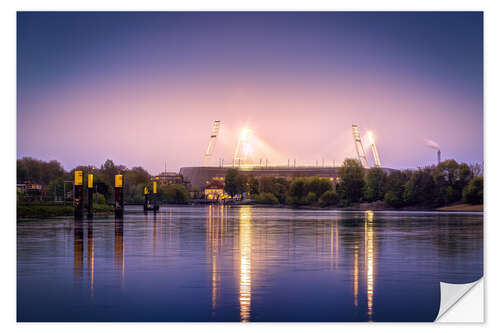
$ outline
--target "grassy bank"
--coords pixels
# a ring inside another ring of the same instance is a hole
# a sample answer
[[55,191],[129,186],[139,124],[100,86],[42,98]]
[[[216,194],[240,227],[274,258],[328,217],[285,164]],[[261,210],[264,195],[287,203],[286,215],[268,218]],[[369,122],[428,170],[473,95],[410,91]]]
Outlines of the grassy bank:
[[456,205],[452,205],[438,208],[437,210],[440,211],[461,212],[483,212],[483,205],[478,205],[462,204],[458,204]]
[[[69,205],[42,204],[41,204],[17,204],[17,218],[46,218],[60,216],[74,216],[74,211],[73,206]],[[93,206],[96,214],[108,214],[113,213],[113,207],[109,205],[97,204]]]

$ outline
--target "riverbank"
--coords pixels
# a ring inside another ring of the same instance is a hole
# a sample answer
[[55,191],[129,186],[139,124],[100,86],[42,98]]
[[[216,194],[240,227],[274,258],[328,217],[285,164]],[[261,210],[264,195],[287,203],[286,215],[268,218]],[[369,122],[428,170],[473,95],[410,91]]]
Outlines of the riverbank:
[[[398,208],[389,207],[382,202],[364,203],[360,203],[345,207],[339,207],[331,206],[323,207],[312,205],[304,205],[296,207],[282,204],[261,204],[248,200],[238,202],[228,203],[228,205],[233,206],[250,205],[256,207],[288,208],[310,210],[331,210],[333,209],[343,211],[365,211],[369,210],[374,211],[432,211],[455,212],[483,212],[483,205],[458,204],[436,208],[417,206]],[[17,218],[46,218],[68,216],[74,216],[73,206],[69,205],[45,204],[23,204],[17,206]],[[113,207],[109,205],[95,204],[94,207],[95,214],[104,215],[113,214]]]
[[359,203],[344,207],[330,206],[323,207],[316,205],[307,205],[293,206],[282,204],[267,204],[257,203],[251,200],[244,200],[242,201],[229,204],[232,205],[251,205],[255,207],[291,208],[295,209],[314,210],[331,210],[333,209],[341,211],[365,211],[369,210],[374,211],[432,211],[455,212],[483,212],[483,205],[457,204],[441,207],[429,207],[420,205],[412,206],[407,206],[400,208],[396,208],[386,205],[383,201],[379,201],[368,203]]
[[[72,205],[52,204],[17,204],[17,218],[46,218],[64,216],[74,216],[74,210]],[[94,210],[95,214],[111,214],[114,212],[112,206],[108,205],[98,204],[94,204]]]
[[458,205],[453,205],[437,208],[436,210],[440,211],[461,212],[482,212],[484,211],[483,204],[479,205],[461,204],[456,204]]

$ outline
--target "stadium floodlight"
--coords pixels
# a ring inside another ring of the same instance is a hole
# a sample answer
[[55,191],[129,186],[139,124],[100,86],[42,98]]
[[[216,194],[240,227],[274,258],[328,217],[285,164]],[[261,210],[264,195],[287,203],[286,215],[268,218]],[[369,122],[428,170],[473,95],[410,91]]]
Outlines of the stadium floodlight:
[[359,129],[357,125],[352,125],[352,131],[356,150],[358,158],[360,162],[365,168],[369,167],[364,149],[359,132]]
[[218,120],[216,120],[213,125],[207,149],[203,159],[203,165],[205,166],[208,160],[213,154],[215,147],[220,127],[220,123],[222,123]]
[[375,141],[373,135],[374,134],[370,131],[368,131],[368,135],[370,142],[371,147],[376,167],[381,167],[381,164],[377,148],[376,149]]
[[241,163],[245,164],[248,162],[248,158],[252,151],[250,143],[250,139],[251,131],[249,128],[244,128],[241,132],[239,137],[234,156],[233,160],[233,164],[241,165]]

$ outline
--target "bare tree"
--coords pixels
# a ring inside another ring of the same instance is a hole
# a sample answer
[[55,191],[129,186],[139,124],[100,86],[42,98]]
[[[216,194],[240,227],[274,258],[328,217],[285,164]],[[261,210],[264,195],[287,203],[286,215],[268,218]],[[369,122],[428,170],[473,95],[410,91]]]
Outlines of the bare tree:
[[483,175],[483,163],[473,163],[469,165],[473,177],[479,176],[482,177]]

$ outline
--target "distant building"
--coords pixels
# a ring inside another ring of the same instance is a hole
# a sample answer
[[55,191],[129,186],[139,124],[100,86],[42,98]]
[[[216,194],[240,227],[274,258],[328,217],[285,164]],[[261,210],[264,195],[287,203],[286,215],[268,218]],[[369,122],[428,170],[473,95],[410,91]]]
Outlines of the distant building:
[[228,196],[226,192],[225,194],[224,187],[224,181],[222,180],[215,179],[211,181],[210,181],[208,185],[205,187],[204,192],[203,192],[206,199],[211,200],[223,200],[227,198],[228,198]]
[[19,192],[23,193],[34,192],[40,192],[42,189],[42,185],[35,184],[29,183],[24,183],[22,184],[17,184],[17,188]]
[[[251,176],[258,179],[262,177],[277,177],[284,178],[290,181],[298,177],[318,177],[328,179],[334,184],[340,182],[339,171],[340,167],[242,167],[238,169],[240,173],[246,176]],[[227,172],[230,168],[226,167],[181,167],[180,174],[184,180],[203,190],[209,186],[214,181],[220,181],[224,182],[225,176]],[[383,168],[381,169],[389,175],[394,169]]]
[[27,183],[16,184],[17,192],[18,194],[22,194],[24,196],[24,200],[29,201],[37,200],[41,200],[43,196],[42,189],[42,185],[36,184],[34,184],[26,182]]
[[180,174],[175,172],[161,172],[160,174],[156,176],[151,179],[153,181],[158,179],[159,185],[168,185],[177,184],[182,185],[189,189],[190,185],[190,182],[184,180],[184,176]]

